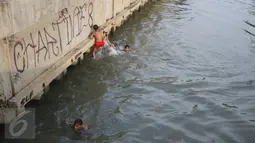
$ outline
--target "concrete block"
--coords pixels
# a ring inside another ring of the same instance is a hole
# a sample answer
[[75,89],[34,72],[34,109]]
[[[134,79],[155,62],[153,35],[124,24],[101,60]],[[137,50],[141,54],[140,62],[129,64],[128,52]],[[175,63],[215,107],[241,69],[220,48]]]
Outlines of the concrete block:
[[8,100],[13,96],[12,89],[12,82],[10,78],[11,69],[10,68],[9,51],[9,49],[6,43],[8,41],[4,40],[0,40],[0,73],[0,103]]
[[106,9],[108,10],[105,11],[106,15],[106,20],[112,19],[114,17],[114,13],[112,12],[114,12],[113,5],[113,3],[114,5],[113,0],[106,0]]
[[114,2],[114,15],[116,15],[120,13],[120,12],[124,10],[124,5],[123,0],[113,0]]
[[12,119],[16,117],[17,116],[16,113],[16,109],[14,108],[1,108],[0,111],[0,123],[2,124],[6,123],[10,123]]
[[94,3],[93,10],[95,19],[94,24],[96,24],[100,26],[104,24],[106,21],[107,17],[106,13],[107,9],[106,10],[107,6],[107,2],[109,1],[105,0],[95,0]]
[[73,66],[77,65],[79,61],[77,60],[76,60],[72,63],[72,67]]
[[[43,93],[44,95],[48,94],[48,93],[50,90],[50,85],[43,85],[44,89],[43,88]],[[40,96],[41,95],[39,94],[35,96],[39,96],[38,95]],[[40,93],[40,92],[39,91],[39,93]]]
[[13,122],[13,121],[16,117],[24,112],[25,112],[25,108],[23,107],[19,107],[21,108],[1,108],[0,111],[0,123],[3,124],[9,123]]
[[130,0],[131,5],[132,4],[138,1],[141,1],[139,0]]
[[63,71],[62,73],[58,75],[55,79],[56,80],[61,80],[63,77]]
[[7,35],[11,35],[12,32],[13,34],[13,24],[12,20],[13,18],[11,6],[11,1],[7,0],[4,0],[0,1],[0,28],[1,30],[0,35],[0,39],[2,39],[6,37]]
[[80,62],[84,60],[84,54],[82,54],[79,58],[79,62]]
[[67,74],[67,70],[66,68],[63,72],[63,76],[65,76]]
[[41,100],[42,96],[44,95],[44,91],[42,91],[38,93],[33,99],[34,100]]
[[130,1],[132,0],[125,0],[123,1],[124,7],[124,8],[128,8],[126,7],[130,6],[131,2]]

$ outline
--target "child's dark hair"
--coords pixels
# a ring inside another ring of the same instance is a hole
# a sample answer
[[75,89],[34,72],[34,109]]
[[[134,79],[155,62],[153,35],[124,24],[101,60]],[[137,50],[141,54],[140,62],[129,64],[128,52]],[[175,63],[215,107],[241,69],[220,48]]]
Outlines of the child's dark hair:
[[130,48],[130,47],[127,43],[124,47],[126,50],[126,48]]
[[99,29],[99,26],[98,25],[94,25],[93,28],[95,31]]
[[72,128],[74,129],[74,128],[76,124],[81,125],[83,124],[83,121],[80,119],[76,119],[73,124]]

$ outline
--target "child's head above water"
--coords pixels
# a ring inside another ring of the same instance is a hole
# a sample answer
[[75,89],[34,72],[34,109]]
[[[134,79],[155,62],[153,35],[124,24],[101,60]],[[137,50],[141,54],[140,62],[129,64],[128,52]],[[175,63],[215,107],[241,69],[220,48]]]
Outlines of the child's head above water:
[[99,28],[99,26],[98,25],[94,25],[93,28],[96,32]]
[[127,43],[124,47],[124,51],[127,51],[131,48],[130,47]]
[[79,128],[83,125],[83,121],[80,119],[76,119],[73,124],[72,128],[74,129],[72,130],[76,130],[81,129]]
[[124,48],[125,50],[128,49],[126,50],[130,49],[130,47],[127,43]]
[[126,49],[127,47],[129,50],[130,47],[127,43],[124,48]]

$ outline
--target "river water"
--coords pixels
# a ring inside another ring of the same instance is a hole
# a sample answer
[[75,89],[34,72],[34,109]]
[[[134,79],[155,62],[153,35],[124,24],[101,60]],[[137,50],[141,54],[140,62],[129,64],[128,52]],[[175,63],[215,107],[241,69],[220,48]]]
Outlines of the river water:
[[[89,142],[140,143],[238,143],[255,143],[255,25],[255,1],[251,0],[158,0],[157,2],[151,3],[138,12],[125,23],[120,29],[116,31],[111,39],[121,45],[130,44],[137,52],[127,53],[117,56],[108,56],[95,60],[88,58],[76,67],[69,69],[66,77],[53,86],[48,95],[37,104],[32,105],[36,110],[36,143],[62,143]],[[94,136],[87,139],[78,138],[73,136],[70,126],[76,118],[80,118],[90,125],[94,132]]]

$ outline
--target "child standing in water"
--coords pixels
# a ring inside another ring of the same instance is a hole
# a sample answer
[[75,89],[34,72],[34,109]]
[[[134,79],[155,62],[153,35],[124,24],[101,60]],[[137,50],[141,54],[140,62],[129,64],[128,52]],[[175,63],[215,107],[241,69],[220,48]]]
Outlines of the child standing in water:
[[95,41],[95,46],[93,52],[93,58],[95,58],[96,52],[98,50],[101,48],[103,48],[105,44],[104,42],[103,35],[102,31],[100,30],[98,25],[94,25],[93,27],[94,31],[90,37],[90,39],[93,39],[94,37]]

